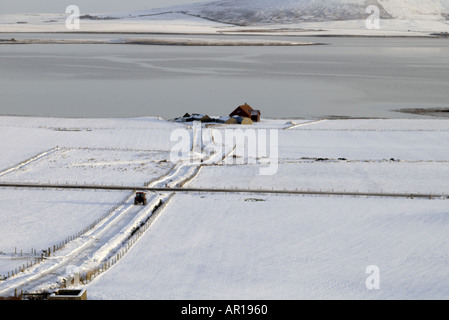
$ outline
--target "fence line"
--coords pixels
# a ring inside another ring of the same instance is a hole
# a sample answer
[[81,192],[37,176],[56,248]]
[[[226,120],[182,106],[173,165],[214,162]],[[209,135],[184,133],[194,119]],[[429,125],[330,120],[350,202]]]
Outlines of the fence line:
[[8,183],[0,182],[0,187],[25,188],[60,189],[111,190],[134,191],[139,190],[153,192],[162,192],[195,193],[199,192],[206,193],[252,193],[269,194],[316,195],[357,196],[395,198],[421,198],[436,199],[440,198],[445,199],[449,198],[449,194],[445,193],[436,193],[404,192],[386,192],[382,190],[376,191],[347,191],[345,188],[343,191],[331,190],[333,191],[306,189],[301,190],[297,189],[293,190],[289,189],[263,189],[245,189],[236,187],[224,188],[217,188],[169,187],[128,186],[108,185],[65,185],[43,184],[15,183]]
[[14,165],[2,170],[0,173],[0,176],[7,174],[12,171],[17,170],[17,169],[27,165],[32,162],[37,160],[53,152],[62,149],[58,147],[54,147],[52,148],[47,150],[39,153],[32,157],[19,163],[19,164]]
[[[122,259],[128,252],[138,240],[149,228],[163,209],[174,195],[174,192],[164,202],[161,198],[159,201],[154,207],[151,212],[144,221],[143,221],[136,227],[132,230],[127,240],[123,242],[121,248],[113,253],[101,263],[96,267],[83,273],[79,278],[80,282],[84,285],[86,285],[92,281],[98,276],[109,269]],[[67,281],[63,283],[63,287],[67,287]]]
[[[128,201],[132,194],[132,193],[126,195],[121,201],[112,207],[106,212],[89,225],[74,234],[67,237],[62,241],[55,245],[51,246],[46,249],[38,251],[32,248],[31,250],[31,254],[34,259],[12,270],[7,272],[7,273],[0,276],[0,281],[3,281],[20,273],[40,263],[50,256],[54,253],[64,248],[67,244],[76,239],[84,235],[95,227],[99,223],[115,211],[121,206]],[[20,249],[20,256],[23,257],[23,251],[24,250]],[[14,255],[17,256],[17,249],[16,247]]]

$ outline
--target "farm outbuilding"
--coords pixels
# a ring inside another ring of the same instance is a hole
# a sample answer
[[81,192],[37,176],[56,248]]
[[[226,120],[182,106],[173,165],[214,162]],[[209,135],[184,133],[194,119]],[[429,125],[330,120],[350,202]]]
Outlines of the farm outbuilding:
[[207,115],[199,114],[195,114],[195,113],[191,115],[188,113],[187,112],[184,116],[176,119],[175,120],[179,122],[188,122],[199,121],[203,123],[215,122],[214,121],[211,117],[210,117]]
[[203,123],[233,124],[251,125],[255,122],[259,122],[260,120],[261,113],[259,110],[255,110],[246,103],[245,103],[234,110],[229,116],[211,117],[207,115],[203,114],[191,113],[193,114],[186,113],[181,117],[174,119],[174,121],[181,122],[188,122],[199,121]]
[[251,113],[251,117],[250,117],[253,122],[260,122],[260,120],[261,112],[258,110],[252,110]]

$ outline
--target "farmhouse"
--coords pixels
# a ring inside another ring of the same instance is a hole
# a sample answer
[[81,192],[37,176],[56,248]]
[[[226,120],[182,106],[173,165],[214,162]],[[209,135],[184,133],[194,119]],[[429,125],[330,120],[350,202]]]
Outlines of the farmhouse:
[[175,119],[174,120],[178,122],[188,122],[199,121],[203,123],[208,123],[231,124],[237,124],[250,125],[256,122],[260,122],[260,118],[261,114],[260,110],[255,110],[250,107],[246,102],[245,104],[240,106],[232,112],[229,116],[211,117],[207,115],[194,113],[192,114],[187,113],[183,116]]
[[250,118],[253,122],[260,122],[260,118],[261,114],[260,110],[255,110],[250,106],[246,103],[245,104],[240,106],[236,109],[230,114],[230,117],[237,116],[246,118]]

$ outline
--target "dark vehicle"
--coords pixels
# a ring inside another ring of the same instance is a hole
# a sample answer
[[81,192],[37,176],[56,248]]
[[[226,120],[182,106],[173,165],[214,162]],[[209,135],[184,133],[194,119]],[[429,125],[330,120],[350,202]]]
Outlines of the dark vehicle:
[[143,192],[136,192],[136,195],[134,200],[134,204],[137,205],[141,203],[144,205],[147,205],[147,201],[146,194]]

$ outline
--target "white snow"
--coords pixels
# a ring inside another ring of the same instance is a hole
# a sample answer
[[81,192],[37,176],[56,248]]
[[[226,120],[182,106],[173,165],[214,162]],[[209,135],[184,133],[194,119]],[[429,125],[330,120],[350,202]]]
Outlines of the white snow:
[[0,193],[0,212],[1,216],[0,233],[0,257],[0,276],[34,259],[35,255],[31,253],[31,249],[36,250],[37,257],[41,256],[42,251],[61,243],[68,237],[76,234],[108,212],[115,204],[120,202],[130,192],[116,191],[95,191],[73,190],[68,191],[31,189],[11,189],[1,188]]
[[304,130],[319,130],[342,131],[387,131],[391,132],[406,131],[428,131],[445,132],[449,131],[449,121],[442,119],[433,119],[429,120],[427,119],[341,119],[343,120],[333,121],[326,120],[311,122],[306,125],[298,126],[293,129]]
[[[48,288],[68,275],[64,268],[76,264],[84,273],[106,262],[127,244],[133,231],[151,216],[153,208],[162,200],[168,204],[120,261],[85,285],[90,299],[448,299],[449,260],[447,236],[449,203],[447,198],[417,199],[365,197],[307,196],[252,194],[179,193],[170,198],[168,194],[149,194],[150,204],[146,207],[134,206],[130,192],[45,189],[0,188],[0,277],[32,260],[31,249],[44,250],[76,234],[76,238],[43,262],[0,283],[0,294],[10,294],[13,288]],[[173,144],[169,134],[185,125],[149,117],[126,119],[69,119],[1,116],[0,121],[0,182],[56,183],[173,186],[220,188],[309,190],[448,194],[449,158],[449,119],[407,120],[361,119],[312,121],[304,120],[264,120],[250,128],[279,130],[279,164],[275,176],[260,176],[260,165],[198,165],[181,161],[175,165],[167,160]],[[225,0],[141,11],[97,14],[106,20],[81,19],[81,32],[213,34],[218,36],[209,43],[217,43],[219,34],[427,36],[435,32],[448,32],[449,0],[390,0],[381,2],[381,30],[367,30],[365,4],[363,0],[299,0]],[[65,32],[67,14],[28,14],[0,15],[0,32]],[[369,264],[380,267],[380,290],[368,290],[365,284]],[[217,125],[217,131],[240,127]],[[82,235],[78,233],[94,223],[94,227]]]
[[[102,148],[98,149],[91,148],[87,149],[73,149],[66,148],[56,150],[50,154],[35,161],[32,166],[24,166],[6,175],[2,180],[12,182],[23,182],[37,183],[44,182],[58,184],[74,184],[80,181],[87,184],[100,185],[134,185],[138,186],[155,179],[171,169],[173,165],[167,161],[168,157],[168,152],[157,152],[133,150],[107,149]],[[42,177],[45,177],[45,182]]]
[[[253,195],[177,195],[149,231],[118,264],[87,287],[90,299],[214,299],[218,300],[251,299],[416,299],[447,298],[449,256],[446,230],[448,226],[447,201],[380,199],[350,199],[313,197],[257,196],[265,201],[244,201]],[[368,276],[365,272],[368,265],[377,265],[380,269],[380,290],[366,290],[365,281]]]
[[[118,262],[86,285],[89,299],[406,299],[448,298],[449,260],[446,230],[448,226],[448,200],[440,197],[429,199],[317,196],[298,196],[255,194],[217,194],[204,191],[200,193],[175,194],[145,232]],[[165,159],[173,144],[170,140],[170,132],[184,125],[153,118],[113,119],[65,119],[22,117],[0,117],[0,148],[6,151],[0,162],[0,181],[38,182],[107,183],[143,184],[153,180],[152,186],[184,186],[219,188],[250,188],[300,190],[315,189],[343,191],[403,192],[449,194],[446,179],[449,173],[449,120],[379,120],[264,120],[253,128],[279,129],[279,167],[275,176],[263,177],[258,174],[260,165],[207,165],[197,172],[198,165],[180,162],[177,166],[159,161]],[[151,215],[152,209],[161,199],[167,201],[168,194],[150,195],[151,206],[133,206],[129,192],[83,191],[0,188],[0,195],[0,252],[0,276],[31,260],[29,255],[11,257],[15,247],[27,254],[32,249],[43,250],[83,229],[100,217],[104,218],[90,231],[76,238],[44,262],[0,283],[0,292],[4,294],[34,278],[44,289],[65,276],[64,267],[75,265],[86,271],[106,261],[124,246],[131,232]],[[380,267],[380,290],[368,290],[365,285],[366,269],[370,264]],[[218,125],[214,129],[223,130],[237,127]],[[317,157],[330,158],[324,161],[316,161]],[[16,202],[17,195],[27,202]]]
[[263,190],[275,188],[275,190],[324,191],[369,192],[402,193],[408,194],[415,193],[429,193],[437,195],[449,194],[449,187],[446,179],[449,175],[449,162],[422,161],[414,162],[372,161],[368,160],[364,161],[291,161],[285,160],[280,163],[274,180],[272,176],[261,176],[259,172],[262,165],[245,166],[245,170],[239,165],[232,166],[208,167],[203,168],[197,178],[186,185],[186,187],[201,188],[248,188],[254,190]]
[[[246,24],[290,22],[308,20],[318,21],[335,20],[352,20],[367,16],[366,9],[371,3],[385,10],[387,14],[380,14],[384,17],[419,19],[430,19],[441,18],[441,15],[449,13],[449,3],[445,0],[392,0],[369,3],[364,0],[245,0],[222,0],[170,7],[142,11],[148,14],[162,14],[166,12],[182,12],[220,21],[235,23]],[[140,15],[134,11],[131,15]]]
[[[213,34],[219,31],[218,27],[225,27],[227,25],[177,13],[167,15],[147,17],[129,18],[127,14],[122,14],[121,19],[105,20],[90,20],[82,19],[80,23],[81,29],[76,31],[84,32],[125,33],[168,33],[181,34],[185,33],[192,34]],[[66,21],[68,15],[64,14],[29,14],[25,15],[15,14],[0,15],[0,31],[9,33],[12,32],[67,32]],[[16,23],[21,21],[27,23]]]
[[142,151],[169,151],[171,146],[168,132],[180,126],[176,123],[171,123],[154,118],[116,119],[68,119],[21,117],[0,117],[0,138],[4,152],[0,160],[0,164],[2,168],[12,167],[41,153],[56,147],[72,148],[76,149],[80,148],[121,149],[125,151],[135,150]]
[[[279,141],[287,140],[286,144],[280,144],[279,149],[280,158],[291,159],[296,159],[305,157],[312,158],[327,158],[331,159],[346,158],[350,160],[375,160],[377,161],[393,159],[416,161],[444,161],[448,159],[448,149],[444,143],[449,136],[449,132],[445,131],[440,132],[426,131],[389,131],[317,130],[289,130],[279,132]],[[287,144],[289,140],[291,144]]]
[[[224,1],[215,1],[138,11],[113,13],[89,13],[92,17],[102,18],[97,20],[89,19],[82,19],[80,29],[75,32],[166,33],[189,34],[201,34],[244,33],[249,31],[253,34],[292,35],[353,35],[376,36],[388,35],[393,36],[427,36],[432,33],[448,32],[449,1],[445,0],[393,0],[376,2],[380,9],[380,30],[368,30],[365,22],[371,14],[366,12],[368,5],[364,0],[263,0],[226,0]],[[66,32],[65,22],[69,14],[36,14],[20,14],[0,15],[0,32]]]
[[438,16],[445,12],[445,14],[449,13],[449,2],[445,0],[410,0],[394,1],[390,0],[388,1],[382,1],[381,4],[385,9],[388,12],[393,16],[397,18],[421,18],[424,16]]

